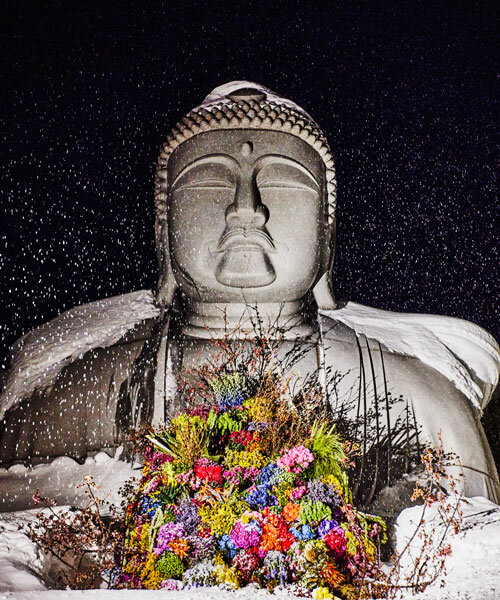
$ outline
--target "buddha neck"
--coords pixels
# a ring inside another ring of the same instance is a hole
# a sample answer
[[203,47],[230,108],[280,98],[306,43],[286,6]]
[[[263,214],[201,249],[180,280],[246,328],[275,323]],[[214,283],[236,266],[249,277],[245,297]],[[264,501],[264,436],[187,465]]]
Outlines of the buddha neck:
[[[311,335],[314,327],[307,320],[305,306],[302,301],[298,301],[279,303],[258,303],[258,305],[247,305],[243,303],[212,303],[190,300],[182,329],[183,334],[192,337],[206,339],[218,339],[228,335],[238,339],[255,337],[255,332],[260,331],[281,336],[285,339],[294,339]],[[260,325],[256,324],[260,320]]]

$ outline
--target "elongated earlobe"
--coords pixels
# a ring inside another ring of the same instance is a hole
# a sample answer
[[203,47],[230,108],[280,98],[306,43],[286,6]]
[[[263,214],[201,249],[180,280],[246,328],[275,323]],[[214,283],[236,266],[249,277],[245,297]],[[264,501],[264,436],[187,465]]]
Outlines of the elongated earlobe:
[[332,279],[332,271],[335,251],[336,229],[336,223],[334,219],[328,226],[329,230],[328,234],[329,242],[327,250],[323,256],[322,265],[322,274],[313,289],[313,294],[318,308],[322,310],[334,310],[337,305],[334,297]]
[[166,308],[172,304],[173,298],[178,286],[177,282],[175,278],[171,264],[170,258],[168,236],[168,229],[165,221],[156,222],[156,242],[158,251],[159,273],[159,278],[156,297],[157,303]]
[[325,272],[313,289],[313,293],[318,309],[325,310],[334,310],[337,305],[334,297],[332,285],[331,272]]

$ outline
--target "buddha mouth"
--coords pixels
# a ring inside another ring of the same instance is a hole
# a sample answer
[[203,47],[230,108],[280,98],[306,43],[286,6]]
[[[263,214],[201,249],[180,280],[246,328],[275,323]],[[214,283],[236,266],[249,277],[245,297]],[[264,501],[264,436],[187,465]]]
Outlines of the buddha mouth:
[[235,228],[224,233],[220,240],[216,250],[217,254],[230,250],[256,250],[265,251],[271,253],[276,253],[276,248],[274,242],[268,233],[262,229],[257,229]]
[[219,256],[215,270],[215,276],[218,282],[226,286],[244,288],[261,287],[271,284],[276,278],[276,273],[268,255],[276,252],[276,247],[270,236],[264,229],[254,229],[234,228],[223,234],[214,253]]

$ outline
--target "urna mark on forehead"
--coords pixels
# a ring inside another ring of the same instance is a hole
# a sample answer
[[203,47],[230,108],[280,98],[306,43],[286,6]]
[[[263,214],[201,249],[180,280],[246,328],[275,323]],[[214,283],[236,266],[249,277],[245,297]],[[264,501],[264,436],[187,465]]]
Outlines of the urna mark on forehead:
[[336,203],[336,184],[333,157],[326,139],[320,128],[310,115],[295,103],[256,83],[245,81],[233,81],[215,88],[205,99],[202,104],[189,111],[172,129],[164,141],[158,160],[155,188],[155,202],[158,222],[162,222],[166,216],[168,179],[171,173],[167,166],[173,153],[191,139],[210,131],[256,131],[288,134],[287,137],[299,139],[311,148],[316,155],[315,160],[319,160],[323,163],[325,171],[324,195],[326,199],[329,221],[334,222]]
[[172,154],[168,163],[168,188],[171,192],[187,186],[193,187],[199,183],[199,187],[213,183],[214,187],[235,187],[241,178],[256,178],[258,185],[307,188],[324,196],[326,179],[324,164],[317,152],[302,140],[282,132],[242,130],[220,130],[202,133],[179,146]]

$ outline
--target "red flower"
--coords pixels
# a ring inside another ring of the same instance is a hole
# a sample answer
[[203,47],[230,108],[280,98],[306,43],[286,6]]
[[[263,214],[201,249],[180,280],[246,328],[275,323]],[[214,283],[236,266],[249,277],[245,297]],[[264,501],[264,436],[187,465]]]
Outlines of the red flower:
[[208,482],[212,482],[218,484],[222,484],[222,467],[205,458],[202,458],[197,460],[194,466],[194,472],[195,476],[204,481]]
[[244,449],[254,438],[254,432],[243,430],[240,431],[232,432],[229,437],[230,441],[237,446],[242,446]]
[[345,553],[347,547],[347,543],[343,529],[340,527],[334,527],[323,537],[323,541],[328,545],[333,552],[336,558],[342,557]]

